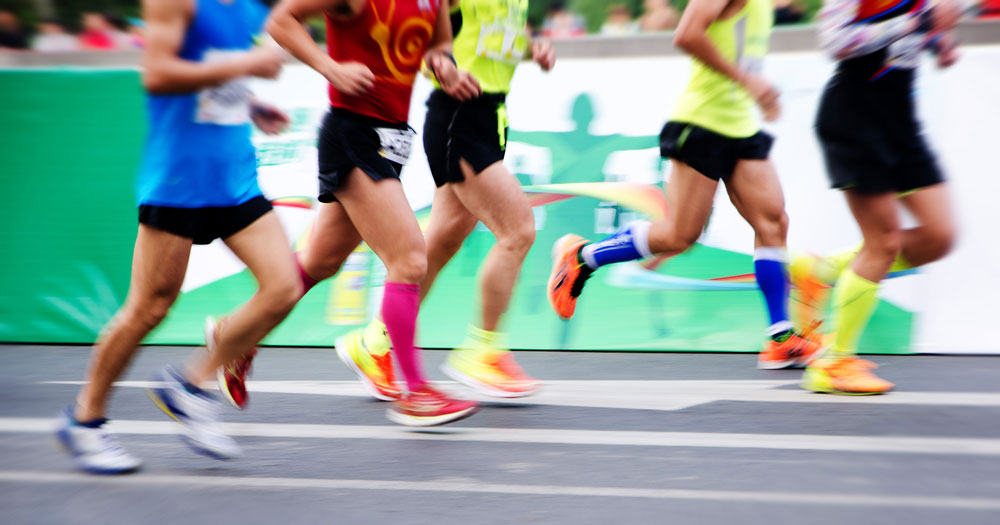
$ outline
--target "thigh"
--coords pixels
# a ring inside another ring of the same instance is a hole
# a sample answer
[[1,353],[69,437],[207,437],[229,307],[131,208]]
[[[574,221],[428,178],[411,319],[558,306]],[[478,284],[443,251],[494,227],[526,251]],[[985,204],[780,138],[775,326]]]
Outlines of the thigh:
[[153,228],[144,224],[140,224],[134,249],[131,280],[128,301],[141,303],[155,298],[166,299],[172,303],[179,293],[185,276],[192,245],[191,239]]
[[770,160],[742,160],[737,163],[733,176],[724,182],[731,201],[741,215],[749,224],[755,228],[763,223],[783,216],[785,208],[783,193],[775,168]]
[[876,194],[860,192],[852,190],[845,190],[845,195],[849,207],[857,222],[866,241],[879,239],[887,237],[900,231],[901,224],[897,200],[895,194],[886,192]]
[[674,161],[667,187],[667,195],[669,210],[677,234],[687,239],[697,239],[708,220],[711,213],[714,198],[718,185],[718,181],[706,177],[692,167],[682,162]]
[[469,163],[462,161],[461,166],[466,178],[463,182],[450,185],[461,202],[473,215],[484,223],[496,236],[500,237],[509,232],[522,230],[526,228],[534,229],[534,219],[528,199],[516,178],[505,168],[502,162],[496,162],[477,175]]
[[342,204],[336,202],[332,203],[321,204],[320,209],[311,234],[308,249],[308,256],[312,259],[318,261],[344,261],[353,252],[362,241],[361,236],[348,215]]
[[287,238],[275,212],[270,211],[237,233],[223,240],[226,244],[240,260],[244,262],[256,278],[261,288],[297,280],[297,271]]
[[456,192],[456,184],[447,184],[436,189],[434,196],[429,222],[426,229],[425,235],[428,245],[428,251],[432,252],[437,245],[461,243],[472,232],[479,220],[462,202]]
[[900,197],[901,202],[913,216],[920,225],[932,228],[950,232],[955,230],[955,220],[953,207],[946,182],[937,184],[917,190]]
[[354,169],[347,184],[336,194],[337,200],[341,203],[361,237],[383,261],[388,264],[398,256],[410,254],[414,251],[425,252],[424,240],[417,221],[398,179],[384,179],[380,181],[374,181],[359,169]]

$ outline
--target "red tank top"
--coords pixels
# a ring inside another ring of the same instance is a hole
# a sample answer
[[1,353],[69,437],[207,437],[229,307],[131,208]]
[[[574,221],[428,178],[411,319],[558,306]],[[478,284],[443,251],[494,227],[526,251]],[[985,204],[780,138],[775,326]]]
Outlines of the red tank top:
[[420,69],[423,57],[432,40],[441,0],[368,0],[356,18],[346,22],[338,22],[326,16],[328,53],[336,62],[356,62],[366,65],[376,77],[373,88],[360,95],[353,96],[340,93],[331,84],[329,91],[331,106],[390,122],[401,123],[407,122],[413,84]]

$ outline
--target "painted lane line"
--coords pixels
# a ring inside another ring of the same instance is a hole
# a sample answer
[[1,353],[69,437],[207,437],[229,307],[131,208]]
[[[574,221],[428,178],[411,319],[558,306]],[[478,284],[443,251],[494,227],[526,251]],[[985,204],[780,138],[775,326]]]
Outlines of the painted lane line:
[[81,474],[13,471],[0,471],[0,482],[47,484],[106,485],[118,486],[205,487],[229,489],[274,489],[336,491],[354,490],[505,494],[510,495],[628,498],[674,500],[812,505],[895,507],[937,509],[980,510],[1000,510],[1000,499],[943,497],[908,495],[882,495],[835,493],[804,493],[683,489],[634,488],[483,483],[475,480],[451,481],[417,481],[255,477],[163,475],[139,475],[124,477],[99,477]]
[[[793,434],[708,433],[692,432],[626,431],[550,429],[522,429],[479,427],[454,427],[417,431],[398,426],[255,423],[225,423],[224,428],[231,436],[272,438],[412,440],[609,446],[631,446],[834,451],[838,452],[994,456],[1000,456],[1000,439],[887,436],[836,436]],[[109,424],[111,430],[119,434],[156,435],[176,434],[180,428],[174,423],[167,421],[115,420]],[[42,418],[0,418],[0,433],[45,433],[53,431],[57,420]]]
[[[798,389],[779,388],[797,384],[794,380],[707,381],[697,380],[661,381],[625,380],[599,381],[547,381],[539,394],[528,398],[503,400],[504,404],[538,405],[669,411],[681,410],[708,403],[725,401],[792,403],[834,403],[858,405],[900,405],[1000,407],[1000,393],[962,392],[896,392],[882,396],[853,397],[817,394]],[[249,381],[247,385],[250,392],[357,397],[369,397],[357,381]],[[133,388],[147,388],[156,384],[148,381],[120,381],[115,386]],[[450,382],[439,382],[442,386],[469,394],[468,390]],[[82,381],[51,381],[43,384],[64,384],[81,385]],[[473,399],[485,402],[496,402],[496,398],[468,395]]]

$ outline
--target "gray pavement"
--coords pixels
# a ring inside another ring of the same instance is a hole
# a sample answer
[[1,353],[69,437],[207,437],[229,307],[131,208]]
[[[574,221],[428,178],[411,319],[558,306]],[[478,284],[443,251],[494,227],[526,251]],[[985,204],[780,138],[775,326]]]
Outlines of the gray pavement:
[[[753,355],[710,354],[518,352],[518,361],[548,384],[544,394],[522,401],[486,401],[481,411],[466,421],[425,433],[394,426],[383,417],[386,405],[367,399],[330,349],[264,349],[256,362],[250,410],[226,412],[231,431],[245,449],[245,457],[224,463],[195,456],[173,434],[175,428],[147,399],[141,387],[158,367],[182,362],[192,348],[145,348],[114,395],[111,413],[124,445],[146,462],[142,473],[121,477],[93,477],[75,473],[68,458],[52,446],[49,431],[53,415],[74,398],[90,349],[85,347],[0,345],[0,523],[170,523],[188,520],[235,523],[364,523],[387,520],[398,523],[770,523],[1000,524],[1000,357],[876,357],[882,375],[900,386],[894,394],[872,398],[845,398],[810,394],[796,389],[797,371],[756,371]],[[428,350],[424,356],[434,379],[445,379],[437,370],[446,353]],[[474,398],[468,390],[445,383],[444,388]]]

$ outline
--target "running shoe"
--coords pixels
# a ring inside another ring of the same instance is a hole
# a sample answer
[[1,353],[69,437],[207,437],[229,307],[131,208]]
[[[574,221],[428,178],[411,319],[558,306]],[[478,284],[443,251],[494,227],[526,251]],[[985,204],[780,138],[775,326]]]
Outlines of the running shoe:
[[816,392],[846,395],[867,395],[880,394],[890,391],[895,385],[876,376],[872,371],[878,366],[870,361],[851,356],[839,358],[834,357],[817,359],[806,368],[801,384],[802,388]]
[[828,264],[820,257],[810,254],[798,254],[793,257],[789,266],[789,279],[796,292],[793,297],[792,306],[793,319],[799,332],[807,336],[818,333],[823,322],[823,315],[822,311],[830,291],[830,287],[820,275],[824,273],[831,273],[832,269],[827,268]]
[[139,469],[142,464],[141,460],[129,454],[121,445],[116,436],[105,429],[106,418],[82,424],[74,419],[72,406],[65,409],[59,416],[55,436],[62,448],[72,455],[78,469],[95,474],[121,474],[133,472]]
[[216,459],[225,460],[237,457],[242,453],[237,443],[223,431],[220,419],[220,413],[224,406],[216,397],[187,383],[176,369],[169,366],[158,373],[154,378],[161,386],[146,390],[151,399],[165,414],[182,424],[183,431],[180,437],[184,443],[197,453]]
[[383,323],[376,322],[363,329],[354,330],[337,339],[335,346],[339,358],[354,371],[369,394],[377,400],[390,401],[398,399],[402,393],[396,383],[390,348],[391,342]]
[[574,314],[576,303],[586,281],[594,271],[579,261],[579,251],[588,242],[581,237],[573,234],[567,234],[556,241],[552,249],[553,266],[547,289],[549,301],[556,313],[563,319],[569,319]]
[[811,362],[816,359],[824,353],[824,346],[815,339],[792,333],[786,340],[780,342],[772,339],[765,342],[763,350],[759,354],[757,368],[771,370],[789,368],[804,368]]
[[[258,351],[255,347],[246,354],[229,364],[220,368],[217,372],[218,387],[226,399],[235,407],[242,410],[247,408],[249,401],[249,394],[245,382],[252,368],[252,362]],[[217,321],[209,316],[205,323],[205,334],[206,346],[210,352],[215,352],[225,318],[221,318]]]
[[508,350],[491,349],[485,350],[464,348],[453,350],[440,368],[449,377],[458,382],[467,386],[484,395],[503,398],[514,398],[530,396],[540,390],[541,382],[527,375],[515,360],[513,354]]
[[405,426],[424,427],[440,425],[460,420],[470,416],[478,410],[478,404],[473,401],[460,400],[451,398],[428,385],[425,385],[418,390],[404,394],[387,410],[387,416],[389,420]]

